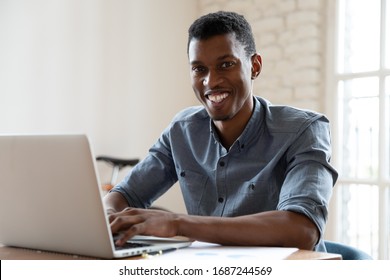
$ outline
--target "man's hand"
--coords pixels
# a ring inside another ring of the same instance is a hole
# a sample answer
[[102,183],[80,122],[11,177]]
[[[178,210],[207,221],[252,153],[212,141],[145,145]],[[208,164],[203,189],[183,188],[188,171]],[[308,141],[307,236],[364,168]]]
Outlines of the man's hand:
[[121,246],[125,244],[127,240],[135,235],[151,235],[161,237],[172,237],[178,235],[178,220],[177,222],[178,215],[174,213],[160,210],[129,208],[125,208],[123,211],[115,213],[109,215],[109,219],[111,230],[113,234],[117,233],[120,234],[120,238],[116,241],[116,245]]

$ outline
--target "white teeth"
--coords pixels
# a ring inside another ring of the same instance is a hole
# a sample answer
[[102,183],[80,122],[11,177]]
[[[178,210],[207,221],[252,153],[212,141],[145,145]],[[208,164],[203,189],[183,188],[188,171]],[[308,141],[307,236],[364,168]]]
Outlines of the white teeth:
[[212,94],[208,96],[208,99],[213,102],[218,103],[224,100],[228,95],[228,93],[223,93],[221,94]]

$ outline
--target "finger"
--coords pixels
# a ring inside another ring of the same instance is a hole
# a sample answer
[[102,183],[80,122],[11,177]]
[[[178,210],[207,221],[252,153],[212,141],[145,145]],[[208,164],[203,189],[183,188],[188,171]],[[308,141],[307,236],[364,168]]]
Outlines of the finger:
[[132,226],[125,231],[121,232],[121,234],[120,236],[115,243],[118,246],[123,246],[128,240],[136,235],[143,234],[143,229],[142,231],[143,225],[143,223],[139,224],[137,224]]
[[110,225],[112,233],[117,233],[121,231],[124,231],[136,224],[141,223],[145,220],[143,216],[139,215],[134,216],[124,215],[116,215],[112,221],[111,221]]
[[108,215],[108,219],[110,223],[114,221],[117,218],[122,216],[126,216],[131,215],[128,210],[126,211],[124,210],[120,212],[110,213],[112,214]]
[[108,219],[109,223],[112,223],[116,217],[118,215],[114,215],[117,213],[111,213],[108,215]]
[[123,216],[132,215],[133,209],[135,208],[128,207],[119,212],[113,212],[109,213],[108,218],[109,222],[111,223],[118,217]]

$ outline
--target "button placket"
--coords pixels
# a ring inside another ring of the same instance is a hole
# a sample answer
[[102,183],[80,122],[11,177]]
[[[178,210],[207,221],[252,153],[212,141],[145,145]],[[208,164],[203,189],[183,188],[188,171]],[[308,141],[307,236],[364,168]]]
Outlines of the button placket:
[[220,158],[217,164],[216,173],[217,198],[217,202],[218,206],[217,206],[219,214],[222,216],[223,214],[226,202],[226,174],[227,160],[226,156]]

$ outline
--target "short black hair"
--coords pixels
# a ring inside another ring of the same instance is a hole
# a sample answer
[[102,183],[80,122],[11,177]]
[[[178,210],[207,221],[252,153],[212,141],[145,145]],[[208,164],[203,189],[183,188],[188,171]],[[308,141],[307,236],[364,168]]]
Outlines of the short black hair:
[[217,35],[222,35],[232,33],[234,33],[238,41],[243,44],[247,55],[249,57],[256,53],[256,47],[254,38],[251,27],[247,20],[243,16],[234,12],[220,11],[219,12],[211,13],[202,16],[193,22],[188,31],[188,35],[187,52],[188,53],[190,43],[192,39],[205,40]]

